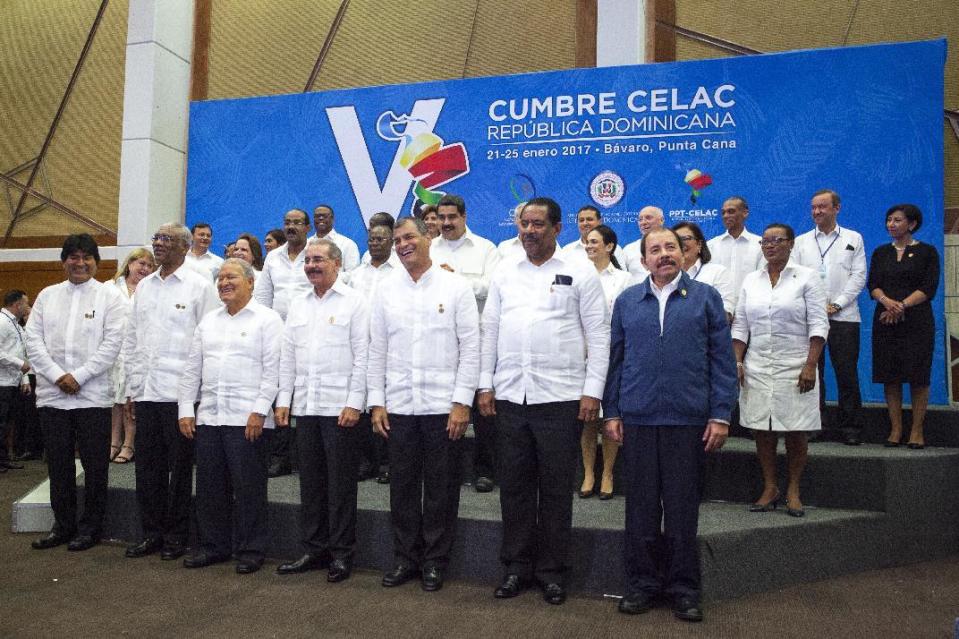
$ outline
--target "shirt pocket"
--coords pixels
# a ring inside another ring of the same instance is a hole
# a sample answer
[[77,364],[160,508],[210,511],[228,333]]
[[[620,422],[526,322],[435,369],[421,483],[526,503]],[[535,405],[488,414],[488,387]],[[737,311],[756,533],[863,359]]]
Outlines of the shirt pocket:
[[564,315],[576,312],[578,299],[577,292],[572,285],[551,284],[547,302],[550,310],[559,312]]

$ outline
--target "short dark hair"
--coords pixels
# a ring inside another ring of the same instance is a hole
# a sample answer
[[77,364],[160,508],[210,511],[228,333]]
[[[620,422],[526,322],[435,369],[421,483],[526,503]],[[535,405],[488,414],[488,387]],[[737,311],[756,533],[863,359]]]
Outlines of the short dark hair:
[[583,205],[577,212],[577,217],[578,219],[578,214],[584,211],[591,211],[595,213],[598,219],[602,219],[603,218],[602,214],[598,208],[592,205]]
[[836,207],[840,205],[840,197],[838,193],[830,189],[821,189],[816,191],[812,196],[815,197],[821,195],[826,194],[830,195],[832,202],[833,206]]
[[915,223],[915,226],[910,233],[915,233],[922,226],[923,216],[921,210],[915,205],[907,203],[893,205],[886,213],[885,219],[887,220],[891,215],[897,211],[901,211],[908,222]]
[[370,217],[368,229],[371,229],[376,226],[387,226],[391,229],[395,226],[395,219],[390,213],[381,211],[374,214]]
[[711,258],[711,254],[707,245],[707,242],[701,228],[695,222],[687,221],[681,221],[673,226],[672,230],[677,232],[681,228],[688,228],[692,233],[696,240],[701,244],[700,255],[701,264],[706,264],[710,262]]
[[[311,224],[310,216],[308,212],[302,209],[297,208],[293,208],[289,210],[284,214],[284,221],[286,215],[290,212],[299,212],[304,216],[306,224],[309,225]],[[319,206],[324,206],[323,204]]]
[[560,206],[555,200],[547,197],[536,197],[526,202],[520,214],[521,216],[527,207],[531,206],[543,206],[547,208],[549,222],[553,225],[560,224],[562,220],[562,214]]
[[318,208],[325,208],[329,210],[330,212],[330,216],[335,218],[335,213],[333,207],[327,204],[323,203],[319,204],[314,207],[314,214]]
[[60,257],[61,262],[65,262],[70,255],[78,250],[93,256],[97,264],[101,262],[97,243],[91,235],[86,233],[81,234],[72,234],[67,237],[64,242]]
[[640,240],[641,244],[640,245],[641,254],[645,259],[646,253],[645,254],[646,238],[655,233],[667,232],[672,234],[676,240],[677,244],[681,249],[682,243],[677,234],[673,229],[664,226],[664,227],[657,228],[642,236]]
[[429,233],[425,223],[422,219],[414,216],[402,216],[396,220],[394,227],[393,226],[394,231],[399,228],[408,224],[413,224],[421,235],[428,237]]
[[789,225],[785,223],[779,222],[774,222],[767,225],[764,229],[763,233],[768,230],[775,228],[781,229],[785,231],[788,240],[793,241],[795,240],[795,233],[793,228]]
[[750,210],[748,204],[745,198],[739,195],[733,195],[728,197],[723,201],[737,200],[742,204],[742,208],[746,210]]
[[466,211],[466,205],[464,199],[458,195],[450,194],[446,194],[436,204],[437,209],[442,206],[452,206],[456,207],[459,213],[465,215]]
[[198,222],[193,224],[190,229],[191,235],[195,233],[197,229],[204,228],[209,229],[212,236],[213,232],[212,226],[208,223],[204,222]]
[[11,306],[19,301],[27,295],[24,291],[17,289],[13,289],[8,291],[4,294],[3,301],[3,306],[7,307]]
[[[614,230],[606,225],[601,224],[591,230],[590,233],[596,232],[600,234],[604,244],[614,244],[614,252],[610,254],[610,261],[615,268],[622,270],[622,267],[615,255],[615,247],[618,243],[618,238]],[[580,209],[581,211],[585,209]]]
[[265,236],[272,237],[276,241],[278,246],[285,244],[286,240],[285,235],[283,230],[278,228],[274,228],[267,232]]

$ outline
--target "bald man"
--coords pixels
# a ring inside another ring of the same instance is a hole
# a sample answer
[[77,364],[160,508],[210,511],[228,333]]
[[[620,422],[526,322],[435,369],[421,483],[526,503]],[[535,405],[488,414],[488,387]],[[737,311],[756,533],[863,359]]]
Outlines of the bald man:
[[635,278],[646,278],[647,270],[642,262],[641,239],[651,231],[663,228],[665,220],[663,210],[658,207],[649,205],[642,208],[639,213],[637,221],[640,232],[640,238],[624,247],[623,252],[625,260],[625,267]]

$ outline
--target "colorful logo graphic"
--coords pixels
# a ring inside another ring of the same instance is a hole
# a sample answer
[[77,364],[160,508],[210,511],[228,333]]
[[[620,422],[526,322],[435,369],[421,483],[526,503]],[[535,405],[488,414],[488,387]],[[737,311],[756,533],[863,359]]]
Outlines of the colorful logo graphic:
[[617,173],[607,170],[605,170],[596,175],[590,183],[590,194],[593,200],[598,204],[606,208],[610,207],[618,203],[622,199],[625,194],[625,185],[623,180]]
[[708,186],[712,184],[712,179],[710,175],[703,173],[697,169],[692,169],[686,173],[684,180],[686,184],[690,186],[692,190],[690,198],[691,202],[695,204],[700,196],[702,191]]
[[393,111],[386,111],[377,118],[376,130],[379,136],[387,141],[402,141],[403,145],[399,161],[412,177],[414,182],[413,191],[416,197],[425,204],[436,204],[445,193],[434,189],[470,172],[469,161],[465,146],[461,142],[444,146],[444,140],[432,132],[432,127],[424,120],[404,114],[397,116]]

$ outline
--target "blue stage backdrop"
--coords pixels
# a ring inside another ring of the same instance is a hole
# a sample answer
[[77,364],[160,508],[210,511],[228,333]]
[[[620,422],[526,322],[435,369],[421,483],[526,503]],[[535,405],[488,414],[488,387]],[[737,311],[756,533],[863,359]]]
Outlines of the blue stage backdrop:
[[[943,96],[945,40],[938,40],[674,63],[577,70],[195,103],[191,107],[186,220],[211,222],[218,247],[247,230],[261,237],[293,207],[310,211],[322,202],[335,208],[337,230],[365,245],[365,223],[375,211],[408,214],[419,200],[430,202],[447,192],[464,196],[470,229],[497,242],[515,234],[512,217],[515,204],[538,195],[556,199],[564,210],[563,242],[576,238],[575,212],[584,204],[596,204],[624,244],[637,239],[636,214],[644,205],[655,204],[665,210],[668,225],[684,219],[699,222],[708,238],[723,232],[719,210],[724,199],[734,194],[746,197],[752,211],[746,226],[758,234],[769,221],[784,221],[801,233],[811,228],[810,201],[813,191],[831,187],[843,197],[839,223],[863,233],[868,254],[886,240],[883,212],[893,203],[915,202],[927,217],[918,237],[943,251]],[[882,401],[882,388],[871,384],[871,301],[865,291],[859,299],[863,316],[861,376],[865,401]],[[947,404],[942,289],[934,302],[938,324],[931,402]]]

